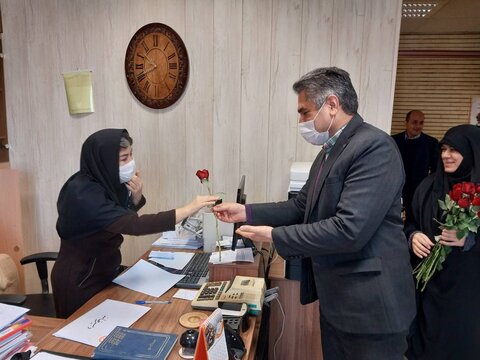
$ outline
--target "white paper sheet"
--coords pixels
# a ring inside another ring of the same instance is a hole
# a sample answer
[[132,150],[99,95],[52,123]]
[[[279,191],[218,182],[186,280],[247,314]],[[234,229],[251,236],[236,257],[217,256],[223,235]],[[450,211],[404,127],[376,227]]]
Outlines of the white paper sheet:
[[225,250],[221,252],[221,262],[219,256],[219,252],[212,252],[209,262],[214,264],[235,262],[236,261],[249,262],[253,263],[254,259],[253,255],[252,248],[248,247],[249,248],[242,248],[238,249],[238,247],[235,251],[229,250]]
[[0,329],[2,329],[7,326],[14,321],[22,316],[30,310],[27,308],[11,305],[0,303]]
[[184,275],[180,275],[172,274],[142,259],[141,258],[138,262],[113,280],[113,282],[124,287],[136,291],[155,297],[159,297],[163,294],[184,277]]
[[116,326],[121,326],[128,327],[150,310],[149,307],[108,299],[59,330],[53,336],[64,338],[96,347]]
[[37,360],[66,360],[79,359],[74,356],[70,355],[66,356],[63,356],[42,351],[38,353],[30,359]]
[[172,252],[158,251],[152,250],[149,255],[149,259],[167,267],[180,270],[184,268],[186,264],[190,261],[194,254],[195,253],[181,252]]
[[172,297],[191,301],[192,300],[194,299],[198,292],[198,290],[180,289],[174,294],[174,296]]

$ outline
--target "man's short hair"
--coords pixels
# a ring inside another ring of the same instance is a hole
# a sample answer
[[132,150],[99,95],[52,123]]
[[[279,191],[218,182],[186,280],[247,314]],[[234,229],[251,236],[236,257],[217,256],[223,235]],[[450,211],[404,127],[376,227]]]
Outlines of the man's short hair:
[[304,90],[307,99],[314,102],[319,109],[329,95],[336,95],[344,112],[350,115],[356,114],[358,107],[358,98],[350,78],[349,73],[336,67],[325,67],[310,71],[293,84],[293,89],[297,95]]
[[406,115],[405,120],[407,123],[412,113],[417,112],[424,114],[423,113],[421,110],[417,110],[416,109],[409,111]]

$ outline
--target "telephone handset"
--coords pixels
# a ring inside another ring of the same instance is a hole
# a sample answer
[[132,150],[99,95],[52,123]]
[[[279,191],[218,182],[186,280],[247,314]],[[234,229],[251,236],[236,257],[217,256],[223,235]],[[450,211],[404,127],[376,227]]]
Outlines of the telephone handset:
[[262,308],[266,286],[264,278],[241,276],[236,276],[233,282],[227,281],[222,281],[208,282],[202,285],[191,304],[193,309],[200,309],[213,310],[217,308],[220,302],[246,303],[248,307],[249,313],[256,315],[260,313]]

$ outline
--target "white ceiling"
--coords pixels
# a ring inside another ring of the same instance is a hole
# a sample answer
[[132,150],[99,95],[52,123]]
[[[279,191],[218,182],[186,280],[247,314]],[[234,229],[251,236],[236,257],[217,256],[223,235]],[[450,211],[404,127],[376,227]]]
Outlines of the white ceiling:
[[[480,32],[480,0],[439,0],[431,2],[439,3],[428,16],[421,18],[402,18],[401,29],[401,34],[443,34]],[[404,0],[410,2],[412,0]],[[418,2],[423,2],[419,0]]]

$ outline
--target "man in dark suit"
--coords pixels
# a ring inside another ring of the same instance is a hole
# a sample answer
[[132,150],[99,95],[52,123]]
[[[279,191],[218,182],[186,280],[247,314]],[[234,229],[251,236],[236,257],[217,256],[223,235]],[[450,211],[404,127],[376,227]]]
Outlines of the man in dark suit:
[[400,151],[405,171],[405,183],[402,193],[403,203],[406,216],[410,219],[412,215],[411,205],[414,193],[417,187],[423,179],[436,170],[437,163],[439,158],[439,147],[438,140],[431,136],[423,132],[425,117],[424,113],[419,110],[412,110],[407,113],[405,121],[406,127],[405,131],[392,136],[396,143]]
[[279,254],[286,259],[302,258],[301,303],[306,304],[319,299],[323,353],[325,360],[363,359],[401,360],[406,349],[406,334],[415,313],[414,287],[407,244],[403,231],[400,200],[404,177],[401,157],[392,138],[380,130],[366,123],[357,113],[358,101],[348,73],[339,68],[319,68],[303,76],[293,87],[298,96],[300,130],[305,139],[313,144],[324,145],[313,164],[306,184],[295,198],[285,202],[244,205],[228,203],[215,206],[214,211],[220,220],[230,222],[248,222],[238,230],[238,234],[256,241],[273,242]]

